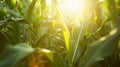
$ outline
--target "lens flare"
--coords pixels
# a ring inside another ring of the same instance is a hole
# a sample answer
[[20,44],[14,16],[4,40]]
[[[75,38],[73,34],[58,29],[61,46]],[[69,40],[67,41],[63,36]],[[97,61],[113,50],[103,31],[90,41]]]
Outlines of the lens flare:
[[62,10],[72,14],[76,14],[80,13],[80,12],[84,7],[82,6],[84,6],[82,2],[83,1],[77,0],[65,0],[63,4],[62,3],[63,6],[61,8]]
[[82,4],[80,4],[80,2],[76,0],[66,0],[66,4],[65,8],[69,10],[71,12],[76,12],[81,10],[82,6]]

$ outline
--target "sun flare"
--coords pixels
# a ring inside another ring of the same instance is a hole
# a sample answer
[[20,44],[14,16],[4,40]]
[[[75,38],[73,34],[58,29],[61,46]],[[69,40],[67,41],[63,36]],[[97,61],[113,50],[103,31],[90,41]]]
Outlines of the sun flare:
[[61,7],[61,9],[64,13],[65,12],[72,14],[77,14],[81,12],[84,7],[84,3],[80,0],[65,0]]
[[69,12],[72,13],[76,13],[77,12],[78,14],[79,10],[80,12],[83,7],[83,4],[79,2],[81,1],[77,0],[66,0],[64,4],[65,4],[64,9],[65,9]]

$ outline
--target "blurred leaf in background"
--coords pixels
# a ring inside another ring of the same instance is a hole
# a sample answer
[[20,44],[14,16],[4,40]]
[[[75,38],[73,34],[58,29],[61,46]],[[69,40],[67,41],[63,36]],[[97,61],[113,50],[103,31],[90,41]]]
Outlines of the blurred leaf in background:
[[10,45],[6,46],[6,47],[2,52],[0,56],[0,64],[1,62],[0,67],[15,67],[15,66],[19,61],[23,59],[30,54],[34,52],[34,49],[27,44],[25,43],[18,43],[20,44],[16,44],[15,46]]

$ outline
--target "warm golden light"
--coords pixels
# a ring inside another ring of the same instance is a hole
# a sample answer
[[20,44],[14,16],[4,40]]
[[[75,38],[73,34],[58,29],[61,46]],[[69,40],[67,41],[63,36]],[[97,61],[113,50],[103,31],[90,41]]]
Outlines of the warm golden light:
[[81,10],[82,8],[82,4],[79,4],[81,3],[77,0],[66,0],[66,4],[65,8],[67,9],[71,12],[76,12]]
[[61,7],[61,9],[64,13],[64,11],[68,13],[75,14],[77,14],[81,12],[84,7],[82,6],[84,6],[82,1],[80,0],[65,0]]
[[99,2],[103,2],[105,0],[99,0]]
[[51,0],[46,0],[46,4],[49,5],[53,4],[52,3]]

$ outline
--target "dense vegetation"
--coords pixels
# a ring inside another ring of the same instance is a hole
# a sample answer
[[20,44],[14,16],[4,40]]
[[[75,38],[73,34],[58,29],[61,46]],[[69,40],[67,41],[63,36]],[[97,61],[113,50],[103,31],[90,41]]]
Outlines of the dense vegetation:
[[[0,67],[120,67],[120,45],[119,41],[120,37],[120,16],[119,18],[120,12],[120,0],[73,0],[74,1],[79,1],[84,3],[83,8],[81,8],[81,11],[74,12],[70,11],[71,12],[67,11],[65,12],[60,6],[67,0],[0,0]],[[69,8],[75,8],[74,4]],[[65,7],[66,5],[62,6]]]

